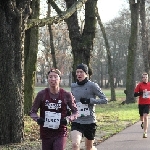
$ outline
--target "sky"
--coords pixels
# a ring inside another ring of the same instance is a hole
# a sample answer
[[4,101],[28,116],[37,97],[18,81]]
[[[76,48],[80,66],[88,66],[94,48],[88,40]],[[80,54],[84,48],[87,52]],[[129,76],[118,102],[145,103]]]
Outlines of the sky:
[[120,11],[123,7],[128,8],[129,5],[127,0],[98,0],[98,8],[99,12],[102,22],[106,22],[112,20],[113,18],[118,16],[119,14],[119,9]]
[[[119,15],[118,11],[119,13],[119,9],[120,11],[123,7],[127,8],[129,7],[128,0],[98,0],[98,8],[99,12],[102,22],[106,22],[112,20],[115,16],[116,18],[118,14]],[[41,0],[42,6],[41,10],[42,14],[40,17],[41,18],[45,17],[45,16],[47,9],[47,3],[46,5],[45,1]]]

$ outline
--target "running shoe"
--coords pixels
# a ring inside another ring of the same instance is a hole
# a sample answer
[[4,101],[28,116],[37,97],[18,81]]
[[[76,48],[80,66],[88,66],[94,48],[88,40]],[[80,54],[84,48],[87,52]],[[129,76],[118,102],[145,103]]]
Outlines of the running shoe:
[[147,138],[147,133],[143,133],[143,138]]

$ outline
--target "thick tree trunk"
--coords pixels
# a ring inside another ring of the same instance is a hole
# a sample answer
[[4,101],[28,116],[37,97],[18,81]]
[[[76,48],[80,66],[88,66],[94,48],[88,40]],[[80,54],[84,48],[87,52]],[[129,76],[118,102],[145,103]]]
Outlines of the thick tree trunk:
[[22,60],[23,55],[23,51],[21,35],[22,34],[20,29],[21,23],[21,19],[17,14],[13,14],[9,12],[8,6],[6,10],[4,10],[0,9],[1,18],[0,21],[0,44],[1,42],[0,51],[0,86],[0,121],[0,144],[6,144],[12,142],[20,142],[23,137],[23,83],[23,58]]
[[[97,4],[97,1],[95,0],[87,0],[87,2],[85,4],[85,23],[83,32],[81,31],[79,26],[77,16],[77,12],[76,12],[70,17],[66,20],[68,26],[70,39],[71,41],[73,57],[73,63],[74,61],[73,67],[73,71],[72,73],[73,77],[72,81],[74,82],[76,79],[75,73],[76,67],[79,63],[84,63],[88,65],[89,69],[89,78],[92,74],[92,71],[90,65],[90,61],[91,53],[93,49],[93,40],[95,36],[95,21],[96,23],[95,14],[95,8]],[[67,8],[71,7],[72,5],[73,3],[74,5],[75,0],[69,0],[71,1],[66,0]]]
[[137,39],[138,31],[139,15],[139,6],[140,0],[137,0],[137,2],[136,4],[134,0],[130,0],[131,17],[131,33],[129,41],[128,53],[127,60],[127,68],[126,85],[127,94],[126,97],[126,103],[131,103],[135,102],[134,94],[135,82],[134,76],[135,66],[135,58],[137,47]]
[[[24,115],[23,103],[24,95],[24,79],[23,75],[24,65],[24,55],[23,51],[24,37],[24,22],[28,15],[22,14],[24,13],[22,12],[27,13],[28,9],[24,10],[24,4],[20,2],[16,4],[15,4],[13,0],[12,2],[5,0],[7,1],[0,1],[0,44],[1,42],[0,51],[0,106],[0,145],[4,144],[21,142],[23,138],[24,121],[23,123]],[[30,5],[25,5],[28,6]]]
[[[73,57],[73,61],[74,63],[72,67],[73,69],[72,73],[73,79],[72,77],[72,82],[76,81],[75,70],[76,70],[76,66],[80,63],[85,63],[88,65],[89,69],[89,75],[93,74],[92,73],[90,66],[90,60],[91,52],[93,48],[93,40],[95,36],[95,9],[97,2],[97,0],[74,0],[65,0],[66,2],[67,10],[69,10],[68,13],[63,16],[63,18],[66,22],[68,26],[70,40],[71,40],[72,51]],[[74,11],[74,5],[76,9],[83,5],[85,2],[85,24],[83,33],[80,29],[77,17],[77,13],[78,12]],[[49,1],[52,6],[60,16],[60,19],[58,20],[61,20],[62,13],[53,0],[51,1]],[[32,23],[29,23],[29,27],[30,25]],[[39,23],[38,23],[39,25],[41,24]],[[65,17],[66,16],[68,17]]]
[[[35,80],[36,66],[37,59],[38,45],[38,27],[36,27],[26,30],[25,39],[25,47],[24,45],[25,53],[25,76],[24,93],[24,113],[28,115],[31,108],[33,99],[34,99]],[[35,19],[39,18],[39,12],[40,0],[32,0],[32,13],[31,18]]]

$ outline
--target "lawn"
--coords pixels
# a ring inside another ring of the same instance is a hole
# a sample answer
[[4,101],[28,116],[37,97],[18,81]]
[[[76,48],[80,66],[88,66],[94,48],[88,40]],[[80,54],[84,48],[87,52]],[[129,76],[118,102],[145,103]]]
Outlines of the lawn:
[[[124,88],[118,88],[116,89],[115,90],[116,94],[116,98],[119,100],[125,100]],[[110,89],[102,89],[103,93],[105,94],[108,99],[110,99],[111,92]],[[35,94],[37,94],[37,92],[45,88],[46,87],[35,87]],[[72,90],[71,89],[70,87],[65,87],[64,89],[68,91]]]

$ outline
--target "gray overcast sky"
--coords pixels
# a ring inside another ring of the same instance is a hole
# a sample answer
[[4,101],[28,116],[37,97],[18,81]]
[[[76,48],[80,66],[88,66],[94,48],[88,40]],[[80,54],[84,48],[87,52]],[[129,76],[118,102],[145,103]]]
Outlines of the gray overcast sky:
[[113,19],[113,18],[118,16],[119,12],[118,14],[119,10],[121,10],[123,7],[128,8],[129,8],[129,5],[127,0],[98,0],[98,6],[99,12],[102,22],[106,22]]

